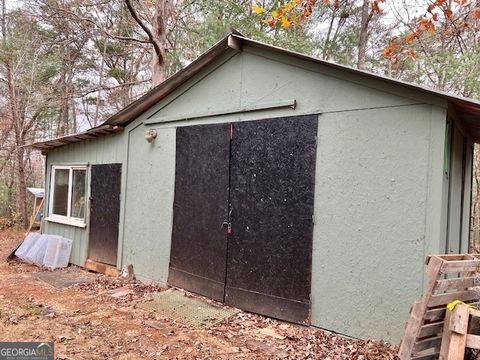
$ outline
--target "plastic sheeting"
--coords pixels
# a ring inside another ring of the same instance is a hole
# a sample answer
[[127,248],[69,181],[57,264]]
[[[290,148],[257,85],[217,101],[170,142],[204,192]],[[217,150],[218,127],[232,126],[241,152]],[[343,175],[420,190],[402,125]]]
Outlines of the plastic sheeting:
[[35,243],[37,239],[42,235],[38,233],[29,233],[18,248],[15,253],[15,255],[19,258],[24,261],[27,261],[26,255],[27,255],[29,251]]
[[29,233],[24,240],[15,253],[15,255],[23,261],[35,264],[39,266],[44,266],[52,269],[66,267],[68,266],[73,240],[54,235],[33,233]]

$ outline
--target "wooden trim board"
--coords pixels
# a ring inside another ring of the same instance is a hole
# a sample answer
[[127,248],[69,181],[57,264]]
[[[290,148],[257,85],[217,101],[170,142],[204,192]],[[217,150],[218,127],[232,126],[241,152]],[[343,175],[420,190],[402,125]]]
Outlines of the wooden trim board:
[[92,271],[110,276],[114,277],[118,277],[120,274],[120,272],[116,267],[109,265],[101,263],[88,259],[85,263],[85,268]]

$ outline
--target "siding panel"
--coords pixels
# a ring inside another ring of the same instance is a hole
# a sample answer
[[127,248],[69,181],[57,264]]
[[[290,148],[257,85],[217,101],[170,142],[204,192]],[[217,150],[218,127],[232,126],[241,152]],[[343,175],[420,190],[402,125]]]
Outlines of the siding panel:
[[399,341],[411,302],[422,293],[427,204],[429,170],[430,130],[431,105],[383,110],[373,110],[324,115],[319,118],[315,211],[312,293],[312,324],[359,338],[371,337]]
[[171,233],[172,227],[175,172],[175,128],[157,129],[157,138],[153,144],[147,143],[144,138],[145,130],[142,126],[130,133],[129,145],[130,149],[128,163],[127,187],[125,215],[123,256],[125,264],[133,264],[135,273],[139,279],[152,280],[165,284],[167,280],[170,255]]
[[[115,136],[100,138],[94,141],[90,140],[61,147],[49,152],[47,158],[47,181],[49,181],[51,165],[58,164],[85,164],[124,163],[124,152],[116,150],[125,148],[124,143],[125,134],[122,133]],[[89,228],[80,228],[46,221],[45,226],[45,232],[51,234],[57,234],[69,238],[73,240],[72,252],[70,260],[73,264],[83,266],[87,258],[88,252],[88,234]],[[86,199],[89,199],[90,187],[90,175],[88,170]],[[87,225],[89,213],[87,204]],[[46,199],[48,199],[49,189],[47,189]],[[120,258],[117,265],[121,266],[121,260]],[[123,203],[123,191],[122,190],[121,201]],[[119,240],[119,246],[121,246],[120,238]]]

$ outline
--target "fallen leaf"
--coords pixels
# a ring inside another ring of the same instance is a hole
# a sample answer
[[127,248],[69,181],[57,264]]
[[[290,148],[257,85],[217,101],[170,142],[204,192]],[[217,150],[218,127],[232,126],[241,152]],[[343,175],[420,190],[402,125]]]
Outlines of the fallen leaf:
[[261,329],[257,332],[263,335],[268,336],[273,338],[282,340],[285,339],[285,336],[282,336],[277,333],[271,326],[270,326]]

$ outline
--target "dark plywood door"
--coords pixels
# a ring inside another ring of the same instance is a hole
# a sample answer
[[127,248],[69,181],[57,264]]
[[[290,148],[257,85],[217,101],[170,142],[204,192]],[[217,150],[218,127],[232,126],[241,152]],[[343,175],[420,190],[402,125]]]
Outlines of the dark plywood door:
[[229,237],[225,302],[230,305],[254,312],[294,322],[309,323],[312,242],[316,151],[317,116],[304,117],[273,119],[258,121],[235,123],[231,151],[231,192],[230,196],[232,219],[232,233]]
[[173,228],[169,276],[168,283],[220,301],[224,300],[225,271],[227,247],[226,238],[226,229],[221,226],[228,213],[229,170],[230,144],[230,128],[228,124],[207,125],[178,128],[176,134],[176,172]]
[[91,260],[107,264],[116,266],[117,258],[120,205],[121,177],[122,168],[121,164],[107,164],[103,165],[91,165],[90,211],[89,253],[88,256]]

